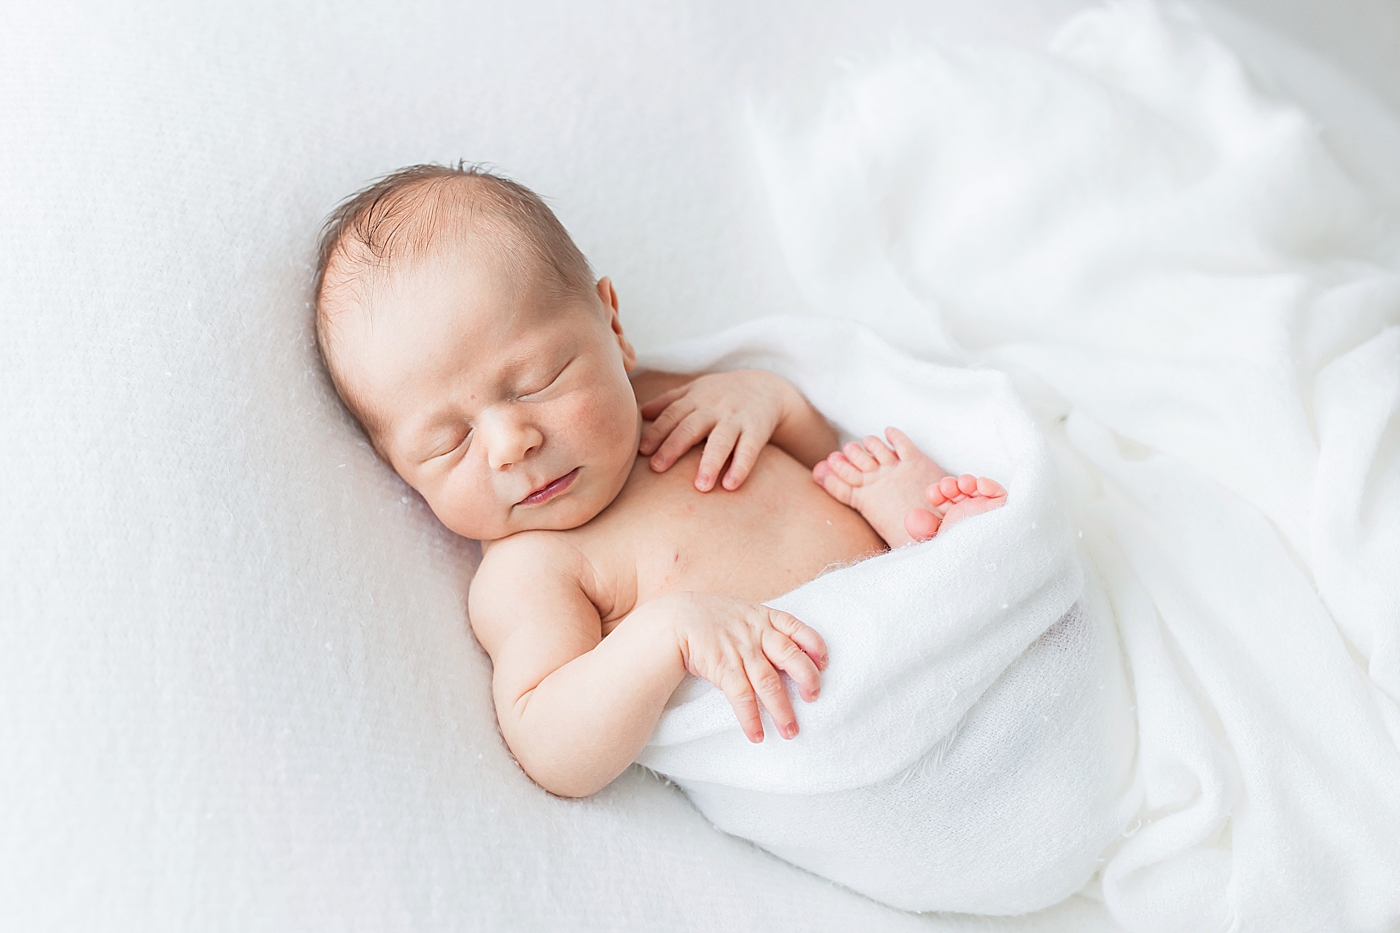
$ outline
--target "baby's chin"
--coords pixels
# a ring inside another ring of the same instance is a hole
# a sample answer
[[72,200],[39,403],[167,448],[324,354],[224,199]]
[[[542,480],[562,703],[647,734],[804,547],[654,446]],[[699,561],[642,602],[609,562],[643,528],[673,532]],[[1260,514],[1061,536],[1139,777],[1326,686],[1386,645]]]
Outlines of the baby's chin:
[[448,528],[461,536],[484,542],[491,542],[529,531],[568,531],[585,525],[604,511],[616,498],[629,475],[624,472],[616,481],[605,484],[603,490],[589,489],[571,490],[542,506],[526,510],[514,509],[506,520],[493,522],[442,521]]

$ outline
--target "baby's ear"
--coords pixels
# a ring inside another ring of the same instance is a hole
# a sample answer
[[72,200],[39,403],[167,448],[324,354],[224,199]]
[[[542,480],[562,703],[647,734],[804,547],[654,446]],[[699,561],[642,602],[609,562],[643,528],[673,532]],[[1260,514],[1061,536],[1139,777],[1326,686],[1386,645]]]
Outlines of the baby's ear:
[[620,319],[618,299],[616,291],[608,277],[604,276],[597,282],[597,291],[604,310],[608,317],[609,326],[621,350],[625,371],[630,373],[636,368],[637,354],[625,335]]
[[610,311],[615,319],[619,306],[617,292],[609,277],[603,275],[596,284],[596,291],[605,312]]

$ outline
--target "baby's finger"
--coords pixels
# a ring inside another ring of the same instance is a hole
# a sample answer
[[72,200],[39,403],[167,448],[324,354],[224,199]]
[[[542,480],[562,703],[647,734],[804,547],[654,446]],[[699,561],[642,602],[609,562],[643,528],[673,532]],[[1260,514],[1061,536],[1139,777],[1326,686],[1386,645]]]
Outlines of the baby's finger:
[[904,432],[892,426],[886,428],[885,434],[896,454],[902,459],[908,459],[916,456],[919,452],[917,448]]
[[798,733],[798,725],[789,698],[783,685],[781,677],[761,651],[755,651],[744,656],[744,664],[749,680],[761,703],[768,711],[782,737],[789,740]]
[[881,466],[889,466],[899,461],[893,450],[886,446],[880,438],[874,435],[863,438],[863,446]]
[[713,486],[732,450],[738,437],[738,427],[722,421],[711,430],[702,455],[695,481],[696,488],[703,492],[709,491]]
[[644,431],[639,441],[639,452],[649,456],[687,415],[692,413],[695,409],[693,402],[676,400],[678,401],[666,407]]
[[820,692],[820,674],[812,658],[788,637],[775,629],[765,629],[762,640],[764,653],[775,668],[786,673],[798,686],[800,695],[808,702],[815,700]]
[[847,459],[860,470],[864,472],[870,472],[878,467],[878,462],[859,444],[855,442],[848,442],[843,446],[842,451]]
[[749,740],[756,743],[763,741],[764,736],[758,703],[749,679],[742,670],[734,669],[724,676],[716,684],[730,702],[740,726]]
[[651,459],[652,468],[658,472],[663,472],[672,465],[687,451],[710,432],[714,422],[712,417],[708,417],[697,411],[686,416],[670,433]]
[[640,413],[645,420],[653,420],[673,402],[685,394],[690,387],[689,383],[667,391],[651,399],[640,408]]
[[864,473],[857,467],[840,451],[835,451],[828,456],[825,462],[833,475],[849,486],[862,486]]
[[756,432],[749,431],[741,434],[735,447],[730,467],[726,474],[724,481],[725,488],[732,491],[740,487],[751,471],[766,443]]
[[824,670],[828,663],[828,650],[823,638],[816,631],[787,612],[769,609],[769,621],[773,628],[785,635],[801,648],[813,661],[819,670]]

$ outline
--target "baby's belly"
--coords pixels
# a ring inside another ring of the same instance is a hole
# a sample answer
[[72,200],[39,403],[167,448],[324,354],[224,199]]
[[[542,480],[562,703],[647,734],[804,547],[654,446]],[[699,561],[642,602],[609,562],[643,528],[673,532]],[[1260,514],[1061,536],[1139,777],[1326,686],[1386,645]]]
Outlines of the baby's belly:
[[767,446],[742,488],[733,492],[718,488],[702,494],[693,485],[701,454],[695,449],[664,474],[656,475],[641,458],[618,502],[618,518],[636,524],[631,553],[636,569],[636,605],[671,591],[717,592],[762,601],[787,593],[830,569],[883,551],[886,545],[857,512],[831,498],[814,482],[809,471],[782,450]]

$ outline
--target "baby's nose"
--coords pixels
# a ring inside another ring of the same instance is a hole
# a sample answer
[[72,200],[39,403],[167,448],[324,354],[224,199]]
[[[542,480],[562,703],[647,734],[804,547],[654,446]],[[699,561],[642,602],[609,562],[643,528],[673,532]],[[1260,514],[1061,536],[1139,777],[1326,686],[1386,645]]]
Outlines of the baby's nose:
[[543,438],[542,434],[534,425],[503,417],[493,431],[489,442],[488,461],[493,470],[504,469],[527,458],[530,453],[541,445]]

